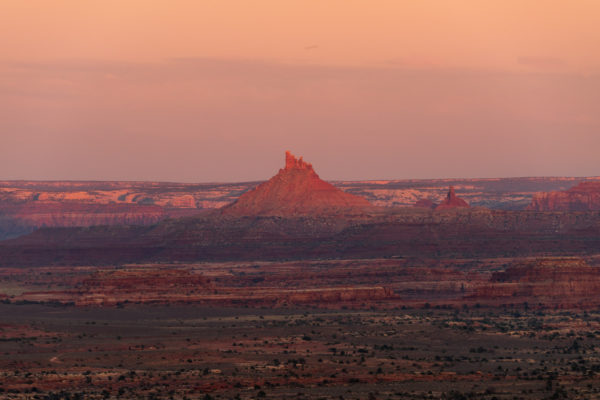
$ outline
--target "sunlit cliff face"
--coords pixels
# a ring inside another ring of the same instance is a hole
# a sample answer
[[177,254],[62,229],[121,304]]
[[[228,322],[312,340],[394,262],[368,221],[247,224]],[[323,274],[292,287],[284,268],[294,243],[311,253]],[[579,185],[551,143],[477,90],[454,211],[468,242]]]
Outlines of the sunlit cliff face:
[[600,3],[593,1],[564,2],[558,1],[418,1],[257,1],[85,2],[66,0],[54,5],[44,1],[7,1],[0,3],[0,178],[139,179],[191,181],[234,181],[262,179],[279,165],[278,153],[292,147],[315,163],[324,179],[349,179],[548,175],[598,175],[595,150],[600,144],[600,51]]

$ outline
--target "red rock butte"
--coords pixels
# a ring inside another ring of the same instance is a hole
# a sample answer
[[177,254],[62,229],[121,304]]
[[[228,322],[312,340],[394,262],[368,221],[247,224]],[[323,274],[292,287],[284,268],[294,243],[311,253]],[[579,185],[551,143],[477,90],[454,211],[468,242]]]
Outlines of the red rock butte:
[[531,204],[527,208],[528,210],[539,211],[595,211],[600,210],[600,182],[583,182],[565,191],[557,191],[534,194]]
[[311,164],[306,162],[287,151],[285,158],[285,168],[279,170],[278,174],[255,188],[245,193],[235,202],[222,208],[222,213],[229,215],[264,216],[282,216],[359,214],[364,213],[366,208],[372,207],[370,203],[364,198],[344,192],[319,178]]
[[436,208],[436,210],[440,210],[456,208],[466,208],[470,207],[468,203],[464,200],[456,196],[455,191],[453,186],[450,186],[449,191],[445,200],[440,203]]

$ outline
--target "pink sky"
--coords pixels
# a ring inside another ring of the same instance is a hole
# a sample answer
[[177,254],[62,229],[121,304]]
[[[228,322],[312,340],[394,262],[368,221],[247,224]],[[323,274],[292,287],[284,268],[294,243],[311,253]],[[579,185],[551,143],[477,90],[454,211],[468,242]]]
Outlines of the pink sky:
[[0,179],[135,179],[201,182],[267,179],[281,167],[286,148],[310,161],[324,179],[368,179],[566,175],[600,175],[600,8],[598,0],[558,1],[502,0],[405,1],[225,0],[149,2],[145,1],[3,0],[0,9]]

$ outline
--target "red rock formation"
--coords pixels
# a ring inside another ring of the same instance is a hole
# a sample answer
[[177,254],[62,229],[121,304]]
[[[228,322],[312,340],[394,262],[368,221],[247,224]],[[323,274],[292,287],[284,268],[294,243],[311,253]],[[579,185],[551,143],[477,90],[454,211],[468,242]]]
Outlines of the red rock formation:
[[[248,182],[231,184],[189,184],[162,182],[75,181],[0,181],[0,240],[16,237],[30,232],[39,226],[81,226],[119,224],[153,224],[168,217],[174,218],[195,215],[225,206],[233,202],[243,193],[257,184]],[[554,190],[559,190],[583,179],[579,178],[505,178],[499,179],[405,180],[345,182],[335,182],[337,188],[367,198],[373,206],[390,207],[409,207],[414,205],[414,199],[434,198],[440,189],[451,184],[467,188],[461,195],[471,204],[493,209],[522,210],[529,204],[533,195]],[[581,200],[585,206],[569,204],[562,208],[597,209],[593,200]],[[544,194],[530,209],[551,209],[542,205]],[[297,167],[295,159],[290,157],[290,168]],[[552,200],[556,208],[565,201]],[[598,182],[600,178],[587,178],[585,180]],[[574,197],[573,192],[560,195]]]
[[266,182],[261,184],[254,189],[244,194],[235,202],[222,209],[223,214],[234,215],[272,216],[316,215],[325,214],[359,214],[372,205],[366,199],[347,193],[320,179],[313,169],[312,165],[304,161],[301,157],[297,159],[288,151],[286,153],[285,168],[279,170],[278,174]]
[[434,202],[429,199],[419,199],[416,203],[415,201],[414,207],[422,208],[435,209],[437,206]]
[[527,208],[528,210],[541,211],[589,211],[600,210],[600,182],[583,182],[565,191],[558,191],[534,194],[531,204]]
[[470,207],[468,203],[462,199],[456,196],[455,191],[453,186],[449,186],[449,191],[445,200],[437,206],[436,205],[436,210],[440,210],[458,208],[465,208]]
[[556,257],[554,258],[542,258],[525,262],[520,262],[508,267],[505,271],[493,273],[489,284],[477,289],[476,297],[487,300],[507,298],[514,302],[525,301],[535,303],[551,304],[560,306],[589,305],[598,303],[597,297],[600,292],[600,269],[589,265],[582,259],[574,257]]

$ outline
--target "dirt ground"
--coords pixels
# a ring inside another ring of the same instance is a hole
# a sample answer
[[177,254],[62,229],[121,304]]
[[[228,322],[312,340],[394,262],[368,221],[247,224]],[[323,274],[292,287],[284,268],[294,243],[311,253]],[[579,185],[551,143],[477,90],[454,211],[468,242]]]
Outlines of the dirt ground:
[[491,308],[478,307],[446,309],[432,307],[383,310],[326,310],[314,308],[222,308],[193,305],[127,305],[119,307],[84,307],[31,304],[0,304],[0,399],[110,398],[203,399],[438,399],[600,399],[600,311],[552,311],[532,310],[525,307]]

